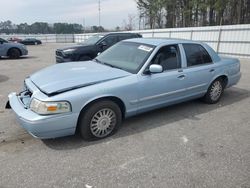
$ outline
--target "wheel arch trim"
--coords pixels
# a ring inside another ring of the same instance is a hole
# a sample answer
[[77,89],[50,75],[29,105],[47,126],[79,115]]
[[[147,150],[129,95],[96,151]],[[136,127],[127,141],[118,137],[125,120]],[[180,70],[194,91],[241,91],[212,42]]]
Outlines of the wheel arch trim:
[[21,57],[22,55],[22,51],[17,47],[10,47],[7,51],[7,56],[9,56],[10,50],[15,49],[17,49],[19,52]]
[[115,102],[117,104],[121,110],[122,114],[122,118],[124,119],[126,114],[126,106],[122,99],[116,96],[108,95],[104,95],[106,96],[102,96],[94,98],[86,102],[81,108],[81,110],[79,114],[76,127],[77,127],[76,130],[77,131],[80,118],[81,114],[85,112],[85,110],[87,110],[89,106],[90,106],[95,103],[99,101],[108,100]]
[[228,81],[229,79],[227,74],[220,74],[222,75],[217,75],[214,77],[213,78],[211,82],[209,83],[208,88],[216,79],[221,78],[222,78],[224,82],[224,87],[225,89],[228,83]]

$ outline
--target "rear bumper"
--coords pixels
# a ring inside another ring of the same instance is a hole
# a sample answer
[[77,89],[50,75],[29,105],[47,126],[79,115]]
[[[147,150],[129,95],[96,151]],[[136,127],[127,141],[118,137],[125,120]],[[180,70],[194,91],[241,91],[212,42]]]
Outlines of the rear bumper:
[[21,126],[25,129],[33,136],[37,138],[46,139],[66,136],[74,134],[76,129],[78,114],[71,113],[60,115],[56,115],[42,116],[35,113],[29,109],[25,109],[19,98],[16,93],[12,93],[8,95],[9,99],[9,104],[14,112],[15,112],[17,119]]
[[240,80],[242,75],[241,72],[238,72],[238,73],[229,77],[227,87],[230,87],[237,84]]
[[28,50],[27,49],[23,49],[22,52],[22,56],[28,55]]

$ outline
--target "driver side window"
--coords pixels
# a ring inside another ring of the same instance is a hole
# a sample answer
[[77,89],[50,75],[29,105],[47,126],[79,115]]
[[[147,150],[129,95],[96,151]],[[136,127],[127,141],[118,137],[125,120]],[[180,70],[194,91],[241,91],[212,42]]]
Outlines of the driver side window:
[[115,44],[116,42],[117,44],[117,36],[110,36],[105,39],[104,38],[104,42],[108,45],[106,46],[111,46]]
[[162,66],[164,71],[172,70],[181,68],[181,61],[180,54],[179,50],[178,45],[167,45],[169,46],[165,46],[160,49],[159,50],[152,60],[152,64],[158,64]]

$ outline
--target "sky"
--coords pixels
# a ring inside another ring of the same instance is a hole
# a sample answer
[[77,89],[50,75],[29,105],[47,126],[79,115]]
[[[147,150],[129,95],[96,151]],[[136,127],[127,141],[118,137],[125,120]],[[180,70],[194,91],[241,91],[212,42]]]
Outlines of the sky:
[[[63,22],[76,23],[83,24],[85,19],[85,26],[91,26],[99,24],[98,8],[98,0],[36,0],[0,0],[1,9],[0,14],[0,21],[4,21],[9,20],[16,24],[22,23],[26,23],[30,24],[36,22],[49,22],[47,23]],[[114,28],[117,26],[122,26],[123,20],[126,20],[128,18],[128,14],[137,15],[137,8],[135,0],[101,0],[101,25],[108,29]]]

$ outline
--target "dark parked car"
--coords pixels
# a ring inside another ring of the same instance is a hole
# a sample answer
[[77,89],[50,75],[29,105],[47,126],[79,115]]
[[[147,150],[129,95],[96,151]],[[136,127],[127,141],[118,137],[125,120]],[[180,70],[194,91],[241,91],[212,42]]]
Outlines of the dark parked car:
[[41,40],[38,40],[34,38],[29,38],[25,39],[19,42],[25,45],[37,45],[42,44]]
[[56,59],[57,63],[67,62],[74,61],[85,61],[94,59],[98,54],[104,51],[118,42],[124,40],[134,38],[141,38],[143,37],[139,34],[135,33],[111,33],[107,34],[98,34],[91,37],[84,41],[84,42],[79,44],[79,45],[56,50]]

